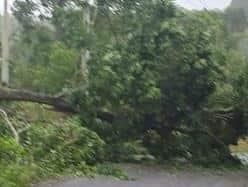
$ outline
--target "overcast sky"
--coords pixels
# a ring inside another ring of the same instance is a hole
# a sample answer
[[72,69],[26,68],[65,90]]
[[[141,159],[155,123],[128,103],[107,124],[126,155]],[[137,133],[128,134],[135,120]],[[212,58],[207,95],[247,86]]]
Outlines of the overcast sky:
[[175,0],[175,2],[181,6],[182,6],[189,9],[201,9],[205,8],[210,9],[223,9],[227,7],[231,2],[231,0]]
[[[211,9],[223,9],[227,7],[230,4],[231,0],[175,0],[175,2],[179,5],[189,9],[200,9],[204,8]],[[0,0],[0,12],[2,12],[3,8],[3,4],[4,0]],[[14,0],[9,0],[10,4],[12,4]]]

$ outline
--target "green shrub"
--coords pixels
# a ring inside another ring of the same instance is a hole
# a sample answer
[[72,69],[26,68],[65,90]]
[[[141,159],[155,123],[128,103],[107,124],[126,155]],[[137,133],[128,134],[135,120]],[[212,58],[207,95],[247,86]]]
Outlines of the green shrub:
[[21,146],[16,143],[14,139],[6,137],[0,137],[0,164],[6,163],[15,162],[19,160],[24,156],[24,150]]
[[17,144],[14,139],[7,137],[0,137],[0,186],[7,187],[26,187],[30,182],[35,171],[34,167],[30,164],[28,157],[23,147],[22,146]]
[[5,187],[25,187],[33,181],[35,174],[35,168],[31,166],[27,165],[19,164],[10,164],[8,165],[0,166],[0,171],[1,169],[0,176],[0,186]]
[[86,128],[82,127],[77,119],[70,119],[60,124],[57,123],[53,124],[45,124],[47,125],[40,124],[34,125],[28,132],[25,139],[26,145],[26,149],[31,151],[35,162],[42,168],[48,172],[53,173],[59,173],[69,168],[77,168],[82,170],[87,169],[87,165],[93,165],[103,160],[104,150],[104,143],[101,139],[95,132],[91,131]]

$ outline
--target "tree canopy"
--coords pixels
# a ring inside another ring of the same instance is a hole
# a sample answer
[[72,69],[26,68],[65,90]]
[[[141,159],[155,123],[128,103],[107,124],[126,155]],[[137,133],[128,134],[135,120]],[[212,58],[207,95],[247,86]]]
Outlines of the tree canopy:
[[[75,136],[81,138],[80,132],[94,139],[93,143],[101,146],[100,151],[107,152],[106,157],[101,159],[109,160],[113,158],[121,160],[117,155],[123,146],[128,150],[137,150],[125,142],[139,141],[152,155],[161,160],[166,160],[178,157],[183,157],[193,162],[207,164],[210,159],[214,163],[237,162],[230,154],[229,145],[237,143],[239,139],[247,136],[247,109],[248,77],[247,54],[239,49],[247,49],[248,44],[243,40],[246,35],[247,25],[246,11],[229,8],[224,12],[212,11],[190,11],[176,6],[172,0],[100,0],[94,1],[72,0],[16,0],[13,7],[13,14],[17,22],[11,40],[11,57],[10,88],[0,88],[0,98],[6,100],[28,101],[51,105],[56,109],[65,112],[71,112],[75,115],[79,115],[80,123],[76,122],[79,127],[71,127],[76,131]],[[76,150],[86,145],[79,140],[69,145],[72,155],[76,154]],[[70,130],[66,129],[60,134],[65,140]],[[44,132],[56,136],[55,127],[51,127],[51,132]],[[62,165],[70,162],[70,158],[64,155],[65,163],[57,163]],[[29,134],[31,140],[38,142],[35,136]],[[87,158],[80,154],[72,159]],[[61,143],[57,138],[50,140]],[[90,164],[98,161],[89,159]],[[57,151],[62,154],[63,147]],[[96,151],[89,148],[88,152]],[[32,133],[37,133],[34,128]],[[89,128],[89,132],[83,128]]]

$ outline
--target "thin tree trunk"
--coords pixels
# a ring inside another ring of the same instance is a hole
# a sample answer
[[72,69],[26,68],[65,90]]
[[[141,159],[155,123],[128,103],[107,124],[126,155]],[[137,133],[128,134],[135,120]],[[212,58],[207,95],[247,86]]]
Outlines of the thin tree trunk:
[[1,81],[3,85],[8,86],[9,84],[9,23],[8,6],[8,0],[4,0],[4,9],[3,22],[2,39],[2,56],[1,73]]
[[81,71],[81,76],[80,78],[82,79],[84,86],[83,84],[84,89],[88,87],[88,73],[89,75],[88,68],[88,63],[91,57],[90,56],[90,51],[87,49],[83,49],[81,53],[81,63],[80,67]]
[[[91,10],[97,11],[97,7],[98,6],[94,7],[94,2],[92,1],[88,1],[85,6],[85,7],[83,11],[83,19],[86,31],[89,34],[91,32],[91,28],[95,19],[95,17],[94,19],[95,14],[91,13]],[[82,48],[81,57],[81,64],[80,66],[82,78],[84,82],[84,87],[88,88],[88,63],[91,58],[90,51],[86,46],[83,50]]]
[[[84,49],[82,49],[81,56],[81,70],[82,78],[85,84],[87,84],[88,76],[88,62],[90,59],[90,51],[86,48]],[[90,14],[90,6],[87,2],[86,6],[83,11],[83,19],[87,34],[88,33],[90,33],[90,19],[91,21]]]

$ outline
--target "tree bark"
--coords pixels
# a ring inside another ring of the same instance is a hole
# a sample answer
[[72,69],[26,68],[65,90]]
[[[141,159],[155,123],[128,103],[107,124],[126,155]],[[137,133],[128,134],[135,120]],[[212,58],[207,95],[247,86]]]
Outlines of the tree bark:
[[29,91],[12,89],[6,88],[0,88],[0,100],[9,101],[23,101],[32,102],[36,103],[49,105],[53,107],[56,111],[72,113],[77,113],[78,111],[74,108],[72,107],[70,103],[65,100],[64,98],[60,97],[53,96],[49,95],[42,94]]
[[[7,88],[0,87],[0,100],[7,101],[20,101],[37,103],[41,104],[45,104],[51,106],[55,111],[67,113],[72,114],[77,114],[81,111],[77,108],[72,106],[72,104],[65,99],[64,96],[59,96],[48,95],[43,94],[24,90],[20,90]],[[112,123],[115,117],[114,113],[109,112],[97,111],[96,114],[97,118],[107,122]]]
[[3,21],[2,38],[2,56],[1,73],[1,81],[3,85],[9,85],[9,23],[8,6],[8,0],[4,0],[4,10]]

